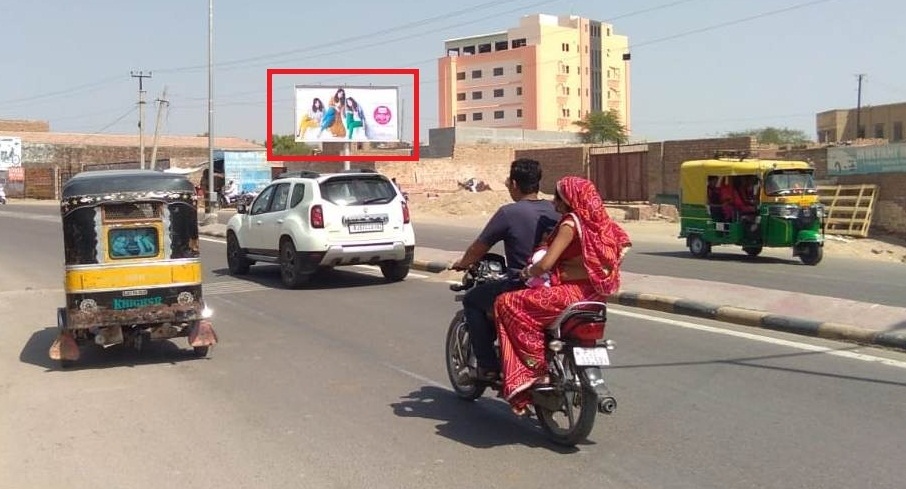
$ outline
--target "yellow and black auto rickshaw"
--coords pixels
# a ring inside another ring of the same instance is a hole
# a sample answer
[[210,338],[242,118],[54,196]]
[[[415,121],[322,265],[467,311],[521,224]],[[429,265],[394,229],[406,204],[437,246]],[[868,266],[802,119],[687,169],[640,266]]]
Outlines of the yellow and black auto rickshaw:
[[194,187],[184,176],[148,170],[83,171],[67,181],[62,189],[61,207],[65,264],[64,284],[67,305],[58,309],[59,335],[50,349],[50,357],[65,364],[79,360],[79,345],[92,342],[105,347],[124,343],[139,349],[148,341],[186,336],[196,356],[205,356],[217,340],[211,321],[211,311],[205,305],[202,295],[202,269],[199,256],[197,198]]
[[717,154],[714,159],[687,161],[680,166],[680,237],[685,239],[690,252],[697,257],[707,257],[714,245],[738,245],[750,256],[758,256],[765,247],[790,247],[803,264],[816,265],[822,260],[824,237],[824,206],[819,202],[818,193],[813,177],[813,169],[807,162],[797,161],[750,159],[743,153]]

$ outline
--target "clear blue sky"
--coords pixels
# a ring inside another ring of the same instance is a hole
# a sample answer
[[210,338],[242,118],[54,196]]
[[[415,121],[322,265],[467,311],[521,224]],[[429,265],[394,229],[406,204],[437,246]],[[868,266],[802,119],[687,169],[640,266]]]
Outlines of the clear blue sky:
[[[436,58],[443,54],[444,39],[498,31],[517,25],[520,16],[534,13],[573,14],[613,23],[617,33],[629,36],[632,55],[632,112],[633,136],[656,140],[719,136],[727,131],[772,125],[801,129],[814,138],[815,112],[856,106],[857,73],[864,73],[863,105],[906,101],[906,64],[902,53],[906,43],[902,0],[614,0],[607,1],[467,0],[455,2],[401,0],[328,2],[271,0],[258,2],[214,0],[215,134],[263,141],[266,131],[266,68],[409,67],[421,69],[421,139],[437,124]],[[130,77],[130,71],[152,71],[152,78],[144,80],[147,92],[146,135],[153,133],[157,100],[166,85],[170,107],[162,132],[180,135],[203,134],[207,129],[207,71],[208,1],[204,0],[160,0],[142,3],[129,0],[33,1],[4,0],[0,6],[2,56],[0,82],[0,119],[47,119],[55,132],[137,133],[137,79]],[[292,133],[292,85],[298,83],[337,83],[337,77],[281,77],[275,85],[275,133]],[[385,80],[353,79],[348,83],[405,83],[407,78]],[[407,110],[411,110],[411,86],[402,85]],[[403,135],[411,138],[411,126]]]

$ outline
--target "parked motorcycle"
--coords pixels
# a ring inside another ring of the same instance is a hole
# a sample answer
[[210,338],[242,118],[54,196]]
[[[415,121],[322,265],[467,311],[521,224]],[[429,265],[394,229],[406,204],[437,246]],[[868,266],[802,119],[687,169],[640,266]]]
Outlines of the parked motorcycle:
[[[585,440],[592,430],[597,412],[608,414],[615,412],[617,403],[603,380],[602,368],[609,365],[609,352],[615,345],[613,341],[604,339],[606,316],[606,303],[585,301],[571,304],[545,330],[546,355],[550,384],[542,388],[533,388],[531,392],[535,415],[551,442],[566,446],[573,446]],[[476,359],[472,350],[463,312],[459,310],[455,315],[448,329],[446,340],[446,363],[448,375],[454,391],[459,398],[470,401],[480,398],[488,387],[499,391],[500,382],[486,382],[478,379]],[[505,259],[498,254],[490,253],[464,274],[461,284],[450,285],[453,292],[464,292],[479,284],[506,279]],[[461,303],[463,294],[458,294],[456,300]],[[495,341],[495,350],[500,350]]]
[[0,205],[5,205],[7,204],[7,200],[4,187],[0,184]]

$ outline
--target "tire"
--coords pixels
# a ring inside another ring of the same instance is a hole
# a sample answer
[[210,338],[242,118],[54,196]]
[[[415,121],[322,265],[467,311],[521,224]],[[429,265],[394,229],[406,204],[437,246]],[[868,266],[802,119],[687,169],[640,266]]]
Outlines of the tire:
[[692,255],[699,258],[705,258],[711,253],[711,245],[705,241],[700,235],[696,234],[689,235],[687,242],[689,249]]
[[799,258],[803,264],[813,266],[821,262],[823,257],[823,246],[815,242],[810,242],[799,245]]
[[749,256],[752,257],[756,257],[762,252],[763,248],[762,246],[752,246],[750,247],[743,247],[743,251]]
[[[558,386],[556,393],[550,394],[559,397],[560,405],[560,410],[552,410],[539,403],[534,404],[538,420],[549,439],[556,444],[564,446],[573,447],[579,443],[585,441],[593,428],[597,412],[597,398],[592,389],[579,382],[580,373],[575,365],[571,355],[562,353],[557,355],[562,362],[564,369],[561,377],[551,372],[551,382]],[[559,420],[561,416],[565,418],[563,423]]]
[[284,239],[280,245],[280,255],[279,260],[281,280],[284,286],[291,289],[298,288],[307,283],[310,277],[309,275],[303,273],[301,263],[293,243],[291,239]]
[[239,244],[238,239],[233,232],[228,232],[227,237],[227,256],[228,268],[231,275],[243,275],[248,274],[252,263],[247,259]]
[[390,282],[396,282],[404,280],[410,272],[410,263],[406,261],[387,261],[381,263],[380,266],[381,272],[385,279]]
[[473,401],[481,397],[484,393],[486,386],[478,382],[472,374],[477,368],[469,339],[469,334],[466,327],[462,309],[455,314],[448,329],[445,344],[445,360],[448,376],[455,394],[462,400]]

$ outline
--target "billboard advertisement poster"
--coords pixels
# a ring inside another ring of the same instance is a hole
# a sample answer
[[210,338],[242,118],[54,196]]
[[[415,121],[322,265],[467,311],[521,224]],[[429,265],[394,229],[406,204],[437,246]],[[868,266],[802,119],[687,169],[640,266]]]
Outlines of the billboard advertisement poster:
[[271,169],[263,151],[223,151],[224,169],[224,184],[232,180],[238,185],[240,192],[252,192],[261,189],[271,182]]
[[[267,73],[267,149],[266,157],[268,161],[293,161],[332,162],[359,161],[363,162],[386,161],[419,161],[419,68],[268,68]],[[293,79],[293,121],[279,121],[292,123],[293,140],[297,143],[319,144],[328,143],[324,146],[354,148],[354,153],[338,154],[331,152],[315,152],[311,154],[274,154],[275,109],[284,114],[282,99],[285,95],[282,88],[275,93],[275,80],[281,84],[289,77],[315,77],[328,76],[340,82],[318,85],[297,83]],[[360,143],[385,143],[409,149],[404,152],[370,151],[369,144]],[[403,136],[411,126],[412,141],[403,142]],[[411,77],[411,82],[400,82],[401,77]],[[411,106],[407,98],[409,86],[411,89]],[[334,143],[349,143],[340,146]]]
[[871,174],[897,172],[906,172],[906,143],[898,143],[885,145],[858,147],[833,147],[827,149],[828,163],[827,171],[829,176],[839,176],[861,174]]
[[397,87],[317,86],[296,85],[295,90],[295,115],[296,141],[313,143],[322,142],[396,142],[400,140],[399,96]]
[[8,137],[0,135],[0,170],[5,170],[13,167],[17,167],[21,166],[22,156],[22,146],[21,139],[17,137]]

